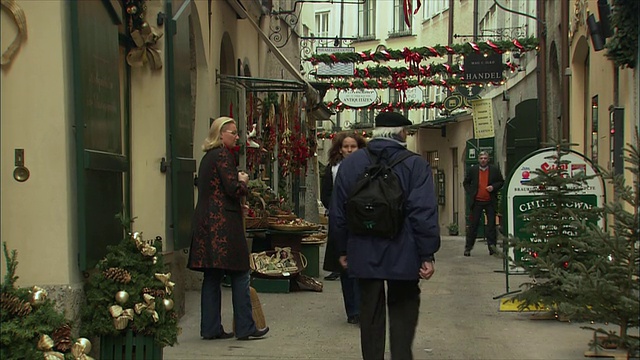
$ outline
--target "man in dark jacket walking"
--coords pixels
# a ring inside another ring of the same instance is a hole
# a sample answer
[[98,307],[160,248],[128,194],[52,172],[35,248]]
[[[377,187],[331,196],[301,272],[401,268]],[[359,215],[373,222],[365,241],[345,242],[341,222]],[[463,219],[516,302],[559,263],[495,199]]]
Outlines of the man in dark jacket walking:
[[[439,250],[440,242],[437,207],[432,172],[429,163],[420,156],[410,156],[391,169],[398,178],[406,198],[404,209],[405,218],[398,234],[391,239],[367,235],[357,235],[349,232],[347,225],[346,202],[360,176],[372,162],[366,150],[361,148],[344,160],[338,171],[335,181],[330,214],[330,227],[340,241],[341,262],[351,276],[358,279],[361,295],[360,320],[362,356],[364,360],[380,360],[384,358],[386,334],[386,314],[388,306],[391,358],[395,360],[412,359],[412,346],[418,319],[420,300],[419,279],[430,279],[434,272],[434,254]],[[382,112],[375,119],[376,127],[367,148],[375,157],[388,164],[407,153],[406,144],[407,128],[412,123],[398,112]],[[385,281],[388,290],[385,295]]]
[[490,255],[497,254],[496,241],[496,211],[498,191],[502,188],[504,181],[502,174],[497,166],[489,164],[489,153],[482,150],[479,154],[479,165],[472,166],[467,173],[463,182],[465,190],[469,195],[471,200],[471,224],[466,233],[466,241],[465,245],[464,256],[470,256],[470,253],[474,246],[479,226],[483,211],[486,212],[487,221],[485,228],[485,234]]

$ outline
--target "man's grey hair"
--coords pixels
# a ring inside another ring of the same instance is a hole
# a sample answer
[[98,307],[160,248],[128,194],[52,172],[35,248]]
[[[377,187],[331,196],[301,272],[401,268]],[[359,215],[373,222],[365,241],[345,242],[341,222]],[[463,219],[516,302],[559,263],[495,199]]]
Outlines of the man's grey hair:
[[374,128],[372,134],[372,138],[394,138],[398,137],[401,132],[406,128],[402,126],[399,127],[380,127]]
[[485,155],[490,158],[490,154],[486,151],[482,150],[484,151],[480,151],[478,156],[481,157],[479,156]]

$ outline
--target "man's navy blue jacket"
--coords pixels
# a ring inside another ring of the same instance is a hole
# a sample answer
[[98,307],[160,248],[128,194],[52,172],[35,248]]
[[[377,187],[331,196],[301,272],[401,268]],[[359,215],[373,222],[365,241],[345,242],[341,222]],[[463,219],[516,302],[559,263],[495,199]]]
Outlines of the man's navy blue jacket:
[[[401,231],[394,239],[349,234],[346,221],[346,202],[359,177],[371,162],[365,150],[360,149],[344,159],[338,171],[333,190],[331,208],[329,214],[330,222],[329,227],[330,235],[339,239],[341,254],[347,254],[348,270],[350,275],[357,278],[399,280],[414,280],[419,278],[419,270],[423,261],[433,260],[434,255],[440,248],[440,238],[436,197],[431,167],[427,161],[419,156],[411,156],[393,168],[401,183],[407,199],[405,206],[405,218]],[[408,151],[401,143],[393,139],[381,138],[373,138],[368,145],[370,152],[388,159],[387,163],[391,163],[399,154]]]

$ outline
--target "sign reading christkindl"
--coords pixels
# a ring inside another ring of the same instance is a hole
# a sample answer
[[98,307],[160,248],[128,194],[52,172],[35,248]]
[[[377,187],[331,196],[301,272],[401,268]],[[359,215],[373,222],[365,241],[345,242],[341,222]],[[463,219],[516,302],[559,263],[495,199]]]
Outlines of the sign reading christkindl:
[[372,89],[348,89],[346,90],[340,90],[338,94],[339,100],[345,105],[350,107],[355,108],[365,107],[372,104],[376,100],[378,96],[376,91]]
[[[545,148],[530,154],[517,165],[506,184],[506,193],[507,205],[506,212],[508,216],[507,225],[507,234],[522,239],[528,239],[532,242],[540,240],[525,230],[529,219],[528,215],[533,209],[556,206],[547,200],[540,194],[534,193],[538,189],[530,185],[536,168],[546,172],[557,166],[547,158],[557,153],[555,148]],[[573,202],[567,205],[572,208],[581,209],[590,209],[604,206],[604,188],[601,177],[596,176],[587,180],[586,186],[576,190],[573,194],[569,195]],[[569,153],[562,157],[562,168],[567,171],[567,176],[573,177],[583,172],[587,176],[595,175],[596,171],[591,162],[581,154],[571,150]],[[528,250],[524,248],[510,249],[511,258],[519,261]],[[562,231],[572,231],[570,228]]]
[[499,82],[503,80],[503,71],[502,54],[492,53],[486,55],[471,53],[473,54],[466,55],[464,59],[464,80],[468,82]]
[[474,138],[478,139],[487,138],[495,137],[492,103],[491,99],[480,99],[471,101],[473,111],[474,133]]
[[[317,70],[317,76],[353,76],[354,72],[354,63],[336,63],[328,65],[329,64],[319,63]],[[316,53],[321,54],[346,53],[350,53],[355,52],[355,48],[351,47],[316,47]]]

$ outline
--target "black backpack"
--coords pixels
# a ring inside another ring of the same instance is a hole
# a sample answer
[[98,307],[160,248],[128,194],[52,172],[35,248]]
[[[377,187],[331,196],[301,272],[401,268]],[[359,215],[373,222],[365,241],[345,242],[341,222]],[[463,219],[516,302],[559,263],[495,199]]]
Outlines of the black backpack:
[[400,181],[392,168],[409,157],[417,154],[407,151],[390,164],[381,161],[367,149],[365,149],[371,161],[371,165],[367,166],[364,172],[358,179],[354,189],[349,195],[346,202],[346,217],[348,230],[353,234],[389,238],[395,237],[400,230],[403,224],[405,196]]

